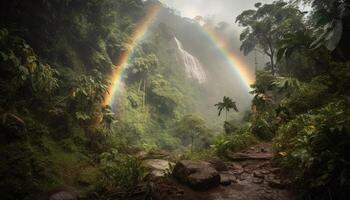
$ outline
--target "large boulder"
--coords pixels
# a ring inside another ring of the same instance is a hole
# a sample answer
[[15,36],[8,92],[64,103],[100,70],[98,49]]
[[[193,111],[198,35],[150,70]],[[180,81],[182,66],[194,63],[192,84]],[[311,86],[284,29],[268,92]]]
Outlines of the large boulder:
[[210,163],[202,161],[197,161],[183,160],[178,162],[177,162],[175,166],[173,171],[173,175],[180,181],[186,184],[195,189],[203,190],[214,187],[218,186],[220,183],[220,176],[218,172]]

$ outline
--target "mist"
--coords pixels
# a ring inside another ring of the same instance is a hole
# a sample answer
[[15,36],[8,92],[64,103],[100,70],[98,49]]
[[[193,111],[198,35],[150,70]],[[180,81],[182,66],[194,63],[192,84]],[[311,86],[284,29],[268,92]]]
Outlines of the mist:
[[[201,92],[202,99],[199,103],[195,105],[195,110],[200,113],[206,118],[211,120],[217,118],[217,112],[213,105],[221,100],[223,96],[229,96],[237,102],[240,112],[236,114],[232,112],[229,116],[236,119],[243,117],[245,111],[250,109],[251,96],[242,83],[238,74],[235,73],[229,64],[225,59],[218,51],[217,47],[209,42],[207,37],[202,34],[200,28],[205,24],[210,24],[215,27],[216,31],[220,33],[221,39],[226,42],[230,50],[249,70],[254,77],[255,68],[262,69],[267,61],[266,57],[260,54],[254,55],[254,53],[244,56],[240,49],[241,42],[239,40],[239,35],[242,30],[235,22],[235,18],[244,10],[254,8],[254,4],[258,2],[267,3],[273,1],[258,1],[254,0],[242,1],[223,0],[215,1],[207,1],[199,0],[189,1],[181,0],[177,1],[161,0],[165,7],[169,7],[169,10],[163,10],[158,17],[158,23],[164,23],[172,29],[174,35],[180,39],[184,44],[184,48],[199,59],[208,74],[208,81],[202,85],[203,89]],[[198,22],[193,19],[200,17],[204,21]]]
[[254,8],[254,4],[258,2],[265,3],[270,3],[274,1],[272,0],[224,0],[209,1],[203,0],[190,0],[192,1],[184,0],[159,0],[163,3],[169,7],[178,11],[180,15],[184,17],[193,18],[199,15],[201,16],[214,18],[217,21],[224,21],[228,23],[233,24],[237,15],[238,15],[244,10],[250,9]]

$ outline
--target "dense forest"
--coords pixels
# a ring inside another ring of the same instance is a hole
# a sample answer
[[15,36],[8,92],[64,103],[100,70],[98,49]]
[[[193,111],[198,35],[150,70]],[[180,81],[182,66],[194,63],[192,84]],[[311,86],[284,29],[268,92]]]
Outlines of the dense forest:
[[[240,25],[240,50],[245,56],[258,55],[264,58],[262,66],[250,66],[250,70],[255,69],[255,81],[248,92],[218,64],[220,61],[203,31],[203,27],[212,25],[217,32],[224,31],[226,24],[197,17],[193,19],[183,17],[175,10],[155,0],[1,0],[0,5],[0,164],[0,197],[5,200],[42,200],[187,199],[318,199],[341,200],[350,198],[350,0],[301,0],[287,1],[279,0],[265,4],[257,2],[252,8],[232,17],[232,24]],[[105,100],[114,81],[111,76],[122,54],[133,48],[125,70],[119,94],[106,105]],[[141,41],[131,48],[134,33],[151,8],[159,6],[158,15]],[[235,177],[225,182],[228,174]],[[225,185],[212,190],[220,184]]]

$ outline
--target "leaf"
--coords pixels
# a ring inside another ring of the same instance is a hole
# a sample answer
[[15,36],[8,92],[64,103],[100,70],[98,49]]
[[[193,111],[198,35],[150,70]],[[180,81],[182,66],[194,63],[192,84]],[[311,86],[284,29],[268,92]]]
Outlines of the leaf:
[[343,24],[341,20],[337,20],[333,23],[335,24],[333,28],[330,33],[329,33],[325,39],[325,44],[326,48],[330,51],[334,51],[338,45],[342,37],[343,33]]
[[0,50],[0,55],[1,55],[3,60],[6,61],[10,58],[6,55],[6,54],[1,51]]
[[278,154],[284,157],[288,155],[287,154],[286,152],[279,152]]
[[83,112],[77,112],[75,113],[76,119],[84,121],[91,119],[91,117],[85,113]]
[[285,52],[285,57],[288,58],[293,54],[294,49],[292,46],[291,48],[287,48]]
[[285,53],[286,49],[286,47],[279,49],[277,53],[277,61],[280,61],[283,57]]

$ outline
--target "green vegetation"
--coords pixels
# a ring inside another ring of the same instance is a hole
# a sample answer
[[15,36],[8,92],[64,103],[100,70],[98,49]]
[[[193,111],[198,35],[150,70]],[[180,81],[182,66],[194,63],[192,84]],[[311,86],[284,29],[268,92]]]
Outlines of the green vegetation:
[[276,1],[275,3],[262,5],[259,3],[255,4],[256,10],[249,10],[245,11],[236,18],[236,22],[243,27],[246,27],[240,36],[240,40],[242,41],[241,50],[246,55],[254,50],[259,51],[268,56],[270,60],[268,64],[272,74],[275,74],[276,70],[275,58],[277,46],[282,35],[292,35],[299,31],[302,31],[304,26],[302,20],[303,15],[297,8],[297,7],[282,1]]
[[[206,104],[201,102],[210,93],[204,87],[217,87],[221,84],[211,86],[188,79],[178,57],[174,37],[176,30],[168,24],[158,22],[151,26],[142,43],[137,45],[126,68],[120,94],[115,102],[109,106],[104,105],[104,98],[111,84],[110,75],[120,55],[128,50],[136,24],[146,15],[147,9],[159,1],[125,0],[50,0],[3,0],[0,4],[0,193],[3,200],[35,199],[39,195],[62,187],[75,188],[79,199],[110,199],[126,198],[147,175],[140,158],[141,153],[164,150],[177,159],[205,159],[241,150],[260,141],[273,143],[275,155],[274,162],[289,172],[296,186],[303,192],[305,199],[350,199],[350,159],[348,151],[350,143],[350,38],[350,2],[340,0],[296,0],[288,3],[280,0],[269,4],[256,3],[255,9],[244,11],[236,20],[244,29],[240,37],[243,54],[254,52],[268,56],[269,60],[264,69],[256,70],[256,82],[252,86],[252,110],[244,114],[238,112],[239,103],[224,95],[223,101],[198,114],[198,108]],[[174,11],[164,9],[163,16],[176,27],[184,26],[188,32],[199,29],[198,25],[176,16]],[[214,112],[217,107],[219,117],[225,110],[225,120],[223,126],[218,118],[207,117],[206,113]],[[309,14],[299,10],[299,3],[311,4]],[[227,116],[230,110],[236,111],[243,119]],[[212,74],[217,69],[208,69]],[[202,51],[199,56],[206,57]],[[184,39],[189,40],[197,35]]]
[[217,155],[222,156],[229,151],[233,152],[241,150],[257,142],[258,140],[253,136],[251,128],[251,124],[247,123],[241,127],[238,128],[233,132],[228,135],[229,134],[221,134],[216,137],[211,147],[215,150]]
[[110,152],[112,153],[105,153],[101,154],[100,163],[101,161],[101,170],[104,174],[104,178],[103,183],[106,188],[115,188],[122,187],[122,189],[126,189],[127,191],[131,189],[137,185],[142,179],[145,175],[145,171],[142,165],[141,161],[136,158],[126,155],[121,154],[115,151]]
[[200,86],[186,79],[184,71],[177,61],[171,30],[164,23],[155,26],[144,43],[138,45],[127,68],[126,72],[124,92],[112,107],[103,105],[105,95],[111,83],[108,78],[120,54],[130,47],[130,36],[139,20],[143,18],[149,5],[158,1],[125,0],[121,1],[104,0],[100,1],[1,1],[0,48],[0,89],[1,93],[0,106],[1,127],[0,172],[1,179],[0,190],[3,199],[32,199],[44,192],[63,187],[77,188],[78,196],[85,199],[112,199],[133,190],[145,174],[140,160],[134,157],[134,149],[140,148],[145,151],[162,148],[169,151],[188,152],[198,151],[210,146],[212,132],[206,121],[200,115],[188,113],[194,112],[193,103],[197,97]]
[[[100,154],[105,155],[112,152],[112,147],[122,148],[125,139],[119,139],[115,132],[114,125],[117,121],[110,108],[102,106],[103,99],[110,83],[107,78],[112,68],[112,64],[121,51],[125,48],[134,22],[143,15],[142,11],[147,6],[140,1],[87,1],[83,3],[74,1],[1,1],[0,47],[0,91],[1,95],[0,106],[0,115],[1,119],[0,130],[1,143],[0,174],[1,178],[0,191],[2,199],[33,199],[41,193],[62,186],[79,188],[79,195],[84,196],[100,191],[106,190],[107,186],[99,182],[101,176],[103,180],[108,180],[109,176],[104,175],[106,162],[101,162],[96,159]],[[125,158],[125,165],[120,165],[115,169],[112,165],[113,176],[124,174],[127,178],[123,179],[123,183],[116,182],[120,187],[127,188],[142,176],[136,160]],[[125,168],[133,170],[129,173],[125,173]],[[126,14],[125,9],[129,10]]]
[[[256,81],[252,86],[254,96],[251,117],[251,132],[260,139],[268,140],[273,139],[276,164],[286,168],[295,182],[299,189],[303,191],[306,199],[346,199],[350,197],[349,188],[349,158],[346,148],[350,141],[349,118],[349,80],[350,69],[348,32],[349,20],[349,3],[342,1],[297,1],[288,3],[280,1],[265,5],[257,4],[255,10],[244,11],[237,19],[240,25],[247,28],[241,34],[242,45],[241,50],[248,53],[254,50],[261,52],[269,56],[271,61],[267,63],[266,68],[257,72]],[[301,2],[311,4],[312,10],[308,16],[305,12],[299,11],[297,5]]]
[[277,137],[274,140],[275,149],[277,154],[276,159],[277,162],[291,171],[296,180],[302,184],[305,188],[309,188],[311,192],[319,193],[321,188],[327,188],[331,196],[338,198],[346,198],[346,189],[349,185],[349,156],[346,149],[349,144],[350,140],[348,132],[349,127],[348,106],[345,102],[341,101],[328,104],[321,108],[308,113],[299,115],[294,119],[283,125],[279,128]]

